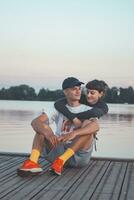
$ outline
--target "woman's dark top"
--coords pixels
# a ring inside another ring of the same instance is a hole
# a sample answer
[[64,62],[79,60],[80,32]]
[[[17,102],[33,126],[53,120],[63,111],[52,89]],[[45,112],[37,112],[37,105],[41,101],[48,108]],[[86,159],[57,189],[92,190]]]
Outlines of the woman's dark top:
[[73,119],[77,117],[77,118],[81,120],[84,119],[89,119],[93,117],[99,118],[104,115],[108,112],[108,107],[106,103],[102,100],[100,100],[95,104],[89,104],[86,99],[85,95],[82,95],[81,100],[80,98],[80,103],[85,104],[93,108],[91,109],[77,114],[70,112],[66,106],[67,102],[66,98],[63,98],[56,101],[54,105],[57,110],[65,116],[72,121]]

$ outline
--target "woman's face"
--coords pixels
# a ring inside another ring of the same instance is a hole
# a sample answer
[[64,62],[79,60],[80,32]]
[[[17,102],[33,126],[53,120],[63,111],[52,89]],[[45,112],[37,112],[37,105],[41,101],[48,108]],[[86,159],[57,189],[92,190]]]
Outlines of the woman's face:
[[87,89],[86,94],[86,96],[88,103],[93,104],[97,103],[99,99],[103,96],[103,92],[99,92],[98,90]]

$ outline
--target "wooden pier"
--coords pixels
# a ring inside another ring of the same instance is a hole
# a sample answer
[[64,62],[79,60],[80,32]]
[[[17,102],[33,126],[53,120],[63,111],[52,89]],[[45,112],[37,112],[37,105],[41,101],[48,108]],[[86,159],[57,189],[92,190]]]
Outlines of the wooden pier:
[[21,177],[17,176],[16,170],[22,163],[26,159],[28,155],[22,154],[0,153],[0,199],[5,200],[62,200],[112,200],[134,200],[134,160],[127,159],[125,160],[121,159],[99,158],[92,158],[88,166],[80,169],[76,168],[66,168],[61,176],[57,176],[50,173],[49,170],[50,164],[41,157],[40,162],[43,168],[43,171],[40,175],[32,177]]

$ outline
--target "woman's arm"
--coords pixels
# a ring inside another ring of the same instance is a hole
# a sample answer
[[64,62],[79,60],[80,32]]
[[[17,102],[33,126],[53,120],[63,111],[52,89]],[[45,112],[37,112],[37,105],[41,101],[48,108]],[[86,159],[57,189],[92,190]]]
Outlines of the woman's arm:
[[98,103],[94,105],[94,107],[90,110],[76,114],[76,117],[81,120],[84,119],[89,119],[93,117],[98,118],[99,118],[104,115],[108,112],[108,108],[107,104],[103,101],[99,102]]
[[82,112],[77,114],[71,113],[65,105],[67,104],[67,102],[66,98],[62,98],[62,99],[56,101],[54,105],[56,109],[60,112],[70,120],[72,121],[77,118],[81,120],[85,119],[89,119],[93,117],[99,118],[108,112],[108,108],[107,104],[103,101],[101,101],[95,104],[93,108],[90,110]]
[[57,100],[54,104],[54,105],[56,109],[57,110],[65,116],[70,120],[73,121],[73,120],[76,116],[76,114],[70,112],[66,106],[67,102],[66,98],[64,98]]
[[99,118],[105,114],[106,114],[103,109],[97,108],[91,108],[93,109],[83,112],[77,114],[76,117],[81,120],[83,119],[98,118]]

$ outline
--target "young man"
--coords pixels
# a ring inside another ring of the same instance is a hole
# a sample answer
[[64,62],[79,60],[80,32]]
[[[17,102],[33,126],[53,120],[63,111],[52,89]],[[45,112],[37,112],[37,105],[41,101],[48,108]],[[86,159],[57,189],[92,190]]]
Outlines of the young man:
[[[32,121],[32,126],[36,134],[33,142],[33,146],[31,154],[29,159],[24,162],[22,166],[18,170],[18,175],[26,176],[30,174],[36,175],[43,170],[38,163],[39,157],[42,152],[45,158],[52,163],[51,170],[58,175],[61,175],[63,168],[64,164],[74,167],[81,167],[86,165],[90,160],[93,147],[93,142],[94,138],[93,136],[99,129],[99,127],[97,119],[88,120],[84,120],[82,123],[81,128],[77,129],[73,124],[69,126],[67,132],[62,130],[62,126],[64,122],[67,118],[62,114],[55,110],[55,113],[49,117],[45,114],[43,114]],[[81,95],[81,86],[82,82],[77,79],[73,77],[69,77],[63,81],[62,87],[66,98],[67,98],[67,106],[70,111],[77,113],[84,111],[89,110],[89,106],[84,105],[79,102]],[[50,125],[51,121],[55,121],[56,125],[56,132],[54,133],[48,124],[48,120]]]

